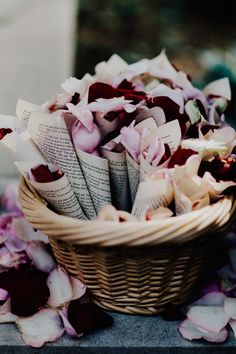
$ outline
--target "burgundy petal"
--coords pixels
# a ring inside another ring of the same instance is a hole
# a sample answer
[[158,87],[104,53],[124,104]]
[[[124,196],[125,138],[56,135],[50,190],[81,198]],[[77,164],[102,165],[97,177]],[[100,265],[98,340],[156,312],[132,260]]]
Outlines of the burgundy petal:
[[90,86],[88,96],[88,103],[90,103],[94,101],[99,98],[109,99],[117,96],[116,91],[111,85],[104,83],[100,82],[96,82]]
[[141,101],[146,99],[146,93],[142,91],[135,91],[134,85],[130,82],[125,79],[119,84],[119,85],[117,88],[117,95],[120,96],[124,96],[126,100],[132,100],[135,105]]
[[12,312],[13,313],[19,316],[29,316],[37,312],[41,307],[45,305],[49,296],[49,290],[46,284],[46,274],[35,269],[29,264],[23,264],[17,267],[13,268],[6,272],[0,273],[0,288],[4,289],[8,291],[11,298],[11,302]]
[[39,310],[46,304],[50,294],[48,288],[46,284],[45,274],[41,272],[35,272],[35,274],[29,279],[21,283],[15,285],[10,293],[11,299],[11,310],[13,314],[24,317],[25,316],[30,316],[34,314]]
[[213,133],[215,129],[219,129],[219,127],[220,126],[207,124],[201,127],[201,131],[204,136],[211,130]]
[[55,181],[59,179],[63,176],[63,173],[60,171],[51,172],[48,166],[43,164],[31,169],[31,172],[37,182],[44,183]]
[[211,161],[202,161],[199,168],[199,172],[198,173],[200,177],[202,177],[206,171],[210,172],[214,178],[218,181],[222,180],[223,181],[228,181],[232,180],[232,181],[236,179],[236,160],[234,156],[229,156],[228,158],[224,158],[216,157]]
[[6,135],[12,132],[12,129],[8,128],[0,128],[0,140],[2,140],[5,136]]
[[169,160],[168,168],[172,168],[176,165],[177,165],[181,166],[184,165],[190,156],[197,154],[197,152],[191,149],[184,149],[180,147],[178,147],[178,148],[173,154],[171,157],[170,162]]
[[74,300],[69,304],[68,311],[68,319],[71,324],[78,334],[85,334],[101,329],[111,326],[113,323],[113,318],[109,315],[101,310],[99,307],[94,304],[89,303],[81,304],[79,300]]

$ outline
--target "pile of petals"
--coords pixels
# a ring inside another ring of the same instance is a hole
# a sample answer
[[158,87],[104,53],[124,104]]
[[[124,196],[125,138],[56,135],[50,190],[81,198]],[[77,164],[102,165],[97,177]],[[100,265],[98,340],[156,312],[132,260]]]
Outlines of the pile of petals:
[[236,337],[236,251],[236,229],[234,225],[231,230],[225,236],[229,259],[229,263],[218,271],[218,276],[216,280],[205,287],[202,291],[203,295],[204,296],[189,306],[186,314],[187,318],[180,324],[179,329],[180,332],[183,337],[189,340],[204,339],[209,342],[224,342],[228,336],[228,328],[231,328]]
[[143,59],[131,65],[115,54],[106,62],[102,62],[95,66],[95,75],[86,74],[81,80],[71,76],[61,85],[63,92],[41,105],[33,104],[20,99],[17,104],[15,117],[0,117],[0,143],[6,146],[14,154],[17,167],[27,180],[58,213],[78,219],[93,219],[121,221],[161,219],[190,212],[201,208],[217,201],[227,192],[231,192],[236,184],[236,131],[224,121],[231,98],[231,91],[228,78],[223,78],[210,83],[202,90],[194,87],[189,76],[172,65],[164,50],[154,59]]
[[77,338],[92,331],[107,327],[112,324],[112,318],[87,300],[85,296],[86,288],[82,282],[66,273],[64,269],[56,264],[46,236],[39,231],[34,231],[22,215],[17,200],[17,183],[10,183],[6,188],[1,200],[2,206],[4,210],[0,217],[0,323],[14,322],[20,330],[23,339],[29,346],[40,347],[46,342],[53,342],[62,336],[65,332],[70,336]]

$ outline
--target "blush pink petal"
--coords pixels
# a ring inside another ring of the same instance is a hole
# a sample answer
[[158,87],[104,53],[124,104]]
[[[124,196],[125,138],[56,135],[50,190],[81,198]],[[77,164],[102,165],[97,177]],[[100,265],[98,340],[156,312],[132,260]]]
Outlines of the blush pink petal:
[[88,110],[81,107],[80,106],[79,104],[75,105],[71,103],[68,103],[67,106],[68,110],[81,122],[83,126],[85,126],[87,130],[91,133],[93,130],[93,117],[92,113]]
[[96,102],[92,102],[86,107],[92,112],[98,112],[105,113],[105,114],[109,112],[122,110],[127,104],[131,104],[132,102],[132,100],[127,100],[123,97],[115,97],[113,98],[108,99],[100,98],[95,101]]
[[50,309],[43,309],[34,315],[30,317],[22,318],[18,318],[16,323],[22,335],[22,337],[26,344],[36,348],[42,347],[45,343],[49,342],[53,342],[60,338],[64,333],[64,329],[62,321],[60,316],[56,310]]
[[8,184],[5,189],[3,195],[1,199],[1,203],[3,207],[6,211],[11,212],[20,211],[20,207],[18,199],[18,192],[19,182],[12,182]]
[[9,297],[8,299],[0,308],[0,323],[7,323],[14,322],[16,321],[18,317],[15,315],[11,313],[11,301]]
[[74,295],[72,287],[68,274],[59,266],[53,270],[49,275],[47,279],[47,285],[49,289],[50,293],[50,296],[47,303],[50,306],[54,308],[58,308],[59,307],[64,306],[64,304],[72,300]]
[[81,123],[78,119],[74,124],[72,128],[72,137],[75,148],[83,151],[88,153],[92,153],[97,147],[99,144],[101,139],[101,135],[99,129],[96,124],[93,123],[93,127],[91,132],[83,125]]
[[203,90],[203,92],[205,95],[206,96],[219,96],[224,98],[230,101],[231,99],[231,92],[229,80],[228,78],[223,78],[216,80],[207,85]]
[[8,291],[7,291],[4,289],[0,288],[0,301],[4,301],[8,299],[9,295]]
[[26,252],[28,256],[32,261],[34,266],[39,270],[48,273],[52,271],[56,266],[56,264],[52,256],[49,252],[46,245],[43,242],[39,241],[35,241],[28,243],[28,244],[26,248]]
[[132,125],[128,127],[123,127],[121,130],[121,138],[120,142],[131,156],[136,162],[138,162],[139,154],[140,156],[141,142],[141,137],[140,133],[136,131],[134,127]]
[[12,222],[12,226],[14,229],[17,237],[21,240],[26,242],[37,241],[41,241],[45,243],[48,243],[48,237],[45,235],[40,231],[34,231],[33,229],[27,221],[22,217],[23,218],[15,218]]
[[73,293],[73,300],[75,300],[81,298],[86,292],[86,288],[85,284],[84,284],[78,279],[72,276],[69,276],[69,278],[71,285]]
[[195,305],[190,307],[187,313],[187,317],[197,326],[198,326],[204,330],[209,332],[212,333],[218,333],[226,326],[229,321],[229,316],[226,314],[221,306],[213,305],[209,306],[199,305]]
[[179,330],[183,338],[190,340],[200,339],[202,338],[210,342],[220,343],[225,341],[227,339],[228,335],[227,331],[224,327],[219,333],[212,333],[208,332],[197,326],[188,319],[187,319],[181,323],[179,327]]
[[223,306],[226,296],[224,293],[217,291],[213,291],[211,292],[210,292],[205,295],[200,299],[193,304],[194,305],[212,306]]

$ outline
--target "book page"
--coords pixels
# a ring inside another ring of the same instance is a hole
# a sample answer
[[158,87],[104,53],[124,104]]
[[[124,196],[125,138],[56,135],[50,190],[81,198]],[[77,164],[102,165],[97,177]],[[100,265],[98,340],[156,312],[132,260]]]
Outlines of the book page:
[[112,204],[111,198],[111,194],[109,173],[108,160],[104,158],[95,156],[91,154],[82,151],[76,148],[76,152],[79,159],[81,168],[85,179],[87,183],[88,189],[92,198],[93,204],[98,214],[102,207],[108,204]]
[[74,218],[81,219],[86,219],[86,218],[82,210],[73,190],[66,176],[63,176],[58,180],[46,183],[40,183],[35,181],[29,180],[28,175],[30,169],[36,166],[39,162],[27,161],[25,162],[17,162],[15,163],[17,167],[20,172],[36,190],[59,214]]
[[140,180],[140,166],[137,162],[132,159],[130,155],[126,152],[127,169],[128,173],[129,182],[131,201],[133,205],[133,201],[134,202],[138,188],[138,187]]
[[154,180],[148,179],[148,180],[141,182],[139,185],[136,197],[134,203],[132,211],[132,215],[134,215],[139,220],[145,220],[146,213],[148,209],[156,209],[161,206],[165,207],[169,205],[173,199],[174,195],[173,187],[170,181],[165,179],[159,180]]
[[103,155],[107,158],[108,162],[109,169],[110,181],[112,200],[112,204],[119,210],[129,211],[130,205],[130,193],[129,189],[128,176],[126,159],[126,155],[125,151],[119,153],[117,152],[108,151],[102,148]]
[[62,116],[51,116],[50,114],[38,112],[33,112],[30,117],[28,124],[28,129],[32,138],[46,159],[53,164],[59,165],[62,170],[66,175],[85,214],[90,219],[96,217],[96,212],[87,186],[75,151],[65,122]]
[[16,106],[16,116],[25,123],[26,127],[28,123],[28,122],[32,112],[37,111],[42,111],[42,107],[39,105],[38,105],[19,99]]

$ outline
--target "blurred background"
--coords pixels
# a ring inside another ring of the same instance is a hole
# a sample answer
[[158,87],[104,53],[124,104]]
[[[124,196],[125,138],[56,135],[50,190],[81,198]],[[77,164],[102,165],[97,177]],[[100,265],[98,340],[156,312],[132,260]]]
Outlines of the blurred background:
[[[157,55],[162,48],[166,48],[168,56],[175,65],[189,74],[197,86],[201,87],[211,80],[226,76],[230,78],[233,96],[236,96],[236,2],[225,0],[221,3],[211,0],[186,1],[181,0],[50,0],[0,0],[0,113],[14,114],[17,99],[21,98],[36,103],[41,103],[60,91],[60,83],[70,75],[82,76],[87,72],[93,73],[93,68],[99,61],[107,60],[115,51],[130,63],[144,57],[152,57]],[[16,173],[5,151],[0,150],[0,174],[9,175]],[[236,109],[235,99],[228,118],[235,126],[234,119]]]

